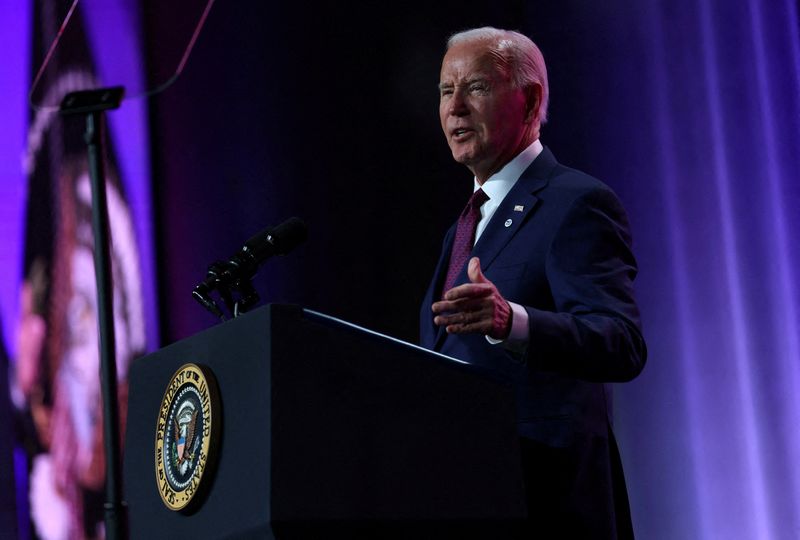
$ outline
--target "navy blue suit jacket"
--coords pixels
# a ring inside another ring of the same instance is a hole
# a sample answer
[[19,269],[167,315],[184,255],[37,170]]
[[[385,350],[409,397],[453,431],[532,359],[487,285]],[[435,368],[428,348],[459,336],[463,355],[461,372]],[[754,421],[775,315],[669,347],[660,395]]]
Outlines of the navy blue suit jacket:
[[[525,354],[512,353],[500,345],[489,344],[483,335],[450,335],[434,325],[430,306],[441,293],[456,225],[447,232],[435,273],[421,308],[421,346],[491,369],[509,381],[515,388],[518,429],[523,441],[523,452],[532,475],[549,474],[553,467],[566,469],[558,487],[544,485],[528,486],[529,491],[542,490],[536,497],[529,493],[529,505],[548,504],[555,490],[563,490],[565,500],[546,512],[574,521],[586,514],[585,530],[593,529],[592,538],[625,537],[630,526],[625,489],[618,455],[610,428],[605,382],[628,381],[640,373],[647,357],[632,286],[637,271],[626,214],[615,194],[601,181],[558,163],[547,147],[524,172],[498,208],[471,253],[480,258],[482,270],[507,300],[523,305],[529,315],[529,343]],[[464,267],[456,283],[468,282]]]

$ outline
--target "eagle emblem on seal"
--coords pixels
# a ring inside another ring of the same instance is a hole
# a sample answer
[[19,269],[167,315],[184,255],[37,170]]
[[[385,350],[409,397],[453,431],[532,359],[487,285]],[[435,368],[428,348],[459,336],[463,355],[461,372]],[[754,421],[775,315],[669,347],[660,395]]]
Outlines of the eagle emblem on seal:
[[173,454],[173,464],[177,467],[181,474],[185,474],[187,470],[191,465],[195,458],[195,452],[198,440],[196,437],[196,427],[198,412],[194,404],[190,401],[186,401],[180,407],[174,418],[174,433],[175,451]]

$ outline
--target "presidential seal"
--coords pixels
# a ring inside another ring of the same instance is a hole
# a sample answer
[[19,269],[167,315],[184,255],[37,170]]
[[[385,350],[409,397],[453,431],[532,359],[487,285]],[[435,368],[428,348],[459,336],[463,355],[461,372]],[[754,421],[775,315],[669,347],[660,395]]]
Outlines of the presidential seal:
[[219,412],[216,383],[209,369],[190,363],[179,368],[172,377],[162,400],[157,421],[155,444],[155,467],[158,490],[165,505],[173,511],[192,509],[199,500],[199,496],[207,486],[216,453],[221,418]]

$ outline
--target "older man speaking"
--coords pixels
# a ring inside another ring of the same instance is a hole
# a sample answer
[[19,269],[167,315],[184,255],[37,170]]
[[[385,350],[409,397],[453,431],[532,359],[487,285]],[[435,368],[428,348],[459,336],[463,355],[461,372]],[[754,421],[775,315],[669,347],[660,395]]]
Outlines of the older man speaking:
[[632,252],[628,222],[622,205],[608,186],[582,172],[561,165],[540,141],[540,131],[547,114],[548,90],[545,62],[537,46],[521,33],[482,27],[451,36],[440,72],[440,116],[442,128],[454,158],[474,174],[474,192],[461,215],[445,237],[442,254],[421,310],[421,342],[425,347],[492,369],[506,377],[514,385],[530,528],[543,538],[631,538],[633,531],[619,453],[611,431],[605,383],[631,380],[641,372],[647,355],[632,287],[637,268]]

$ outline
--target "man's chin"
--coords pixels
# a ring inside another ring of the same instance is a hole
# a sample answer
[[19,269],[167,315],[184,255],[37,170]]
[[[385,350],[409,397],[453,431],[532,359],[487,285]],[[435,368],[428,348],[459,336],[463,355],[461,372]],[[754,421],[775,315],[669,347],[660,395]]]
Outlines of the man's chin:
[[475,152],[471,149],[451,148],[453,158],[456,162],[465,166],[469,168],[479,160],[476,159]]

